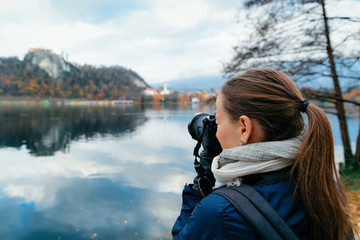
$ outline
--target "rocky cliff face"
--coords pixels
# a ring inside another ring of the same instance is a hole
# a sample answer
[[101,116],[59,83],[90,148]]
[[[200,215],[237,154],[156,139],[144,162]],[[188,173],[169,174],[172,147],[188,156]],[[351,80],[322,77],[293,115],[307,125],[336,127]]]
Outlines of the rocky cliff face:
[[149,86],[140,75],[130,69],[125,68],[121,66],[99,67],[88,65],[80,65],[68,62],[60,55],[55,54],[51,50],[43,49],[30,49],[28,53],[22,61],[17,58],[0,58],[0,95],[35,96],[65,97],[95,99],[135,99],[141,95],[143,89]]
[[[61,56],[56,54],[48,49],[29,49],[28,53],[25,57],[23,62],[25,70],[30,73],[34,71],[37,67],[43,70],[51,77],[58,81],[62,81],[63,76],[71,74],[73,76],[83,76],[87,74],[83,72],[84,67],[74,65],[68,62]],[[139,88],[145,88],[149,86],[137,73],[131,70],[124,68],[120,66],[105,68],[107,67],[95,68],[95,71],[101,72],[108,71],[115,71],[116,73],[111,75],[116,75],[117,80],[121,82],[127,81],[129,85],[129,81]],[[94,75],[98,75],[98,73]]]
[[44,70],[44,71],[48,73],[49,76],[56,79],[60,77],[62,72],[70,72],[70,64],[65,61],[62,57],[54,53],[50,50],[42,49],[35,49],[37,50],[32,50],[25,56],[24,60],[25,66],[25,70],[29,72],[33,71],[34,67],[37,66]]

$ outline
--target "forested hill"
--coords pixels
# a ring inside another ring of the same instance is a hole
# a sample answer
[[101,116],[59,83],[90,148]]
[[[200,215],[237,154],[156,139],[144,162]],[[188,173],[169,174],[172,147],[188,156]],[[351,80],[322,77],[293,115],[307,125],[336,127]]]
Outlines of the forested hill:
[[119,66],[103,67],[99,67],[88,65],[80,65],[68,62],[60,55],[55,54],[51,50],[43,49],[30,49],[22,61],[16,57],[4,58],[0,58],[0,96],[27,96],[50,97],[73,98],[84,98],[94,100],[107,99],[111,100],[116,99],[135,99],[140,95],[143,89],[149,86],[137,73],[129,69]]

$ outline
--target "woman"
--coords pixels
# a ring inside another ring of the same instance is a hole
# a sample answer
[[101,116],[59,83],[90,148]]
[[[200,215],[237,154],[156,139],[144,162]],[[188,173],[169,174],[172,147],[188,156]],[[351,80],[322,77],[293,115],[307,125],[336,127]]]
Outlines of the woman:
[[[216,116],[217,130],[216,136],[224,150],[212,162],[211,168],[216,180],[216,187],[223,185],[228,186],[246,184],[250,185],[260,193],[280,215],[297,236],[301,239],[340,239],[351,238],[352,224],[344,193],[336,169],[334,158],[334,148],[331,127],[325,114],[321,109],[305,100],[291,79],[276,70],[268,69],[252,69],[230,79],[222,87],[216,102],[217,110]],[[260,239],[259,235],[252,229],[241,214],[223,197],[217,194],[210,194],[204,198],[199,192],[199,186],[190,184],[185,186],[183,193],[183,203],[180,215],[173,228],[173,239]],[[283,176],[271,181],[263,181],[269,175]],[[306,129],[302,112],[307,114],[308,123]]]

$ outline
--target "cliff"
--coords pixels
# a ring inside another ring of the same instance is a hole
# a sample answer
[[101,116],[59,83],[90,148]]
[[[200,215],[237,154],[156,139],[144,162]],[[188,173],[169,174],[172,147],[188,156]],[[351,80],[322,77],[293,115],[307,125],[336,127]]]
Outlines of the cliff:
[[81,65],[68,62],[61,56],[47,49],[30,49],[22,61],[15,57],[9,58],[0,58],[0,95],[4,95],[52,97],[65,97],[84,98],[93,100],[96,99],[133,99],[141,95],[142,90],[149,86],[141,76],[130,69],[127,69],[121,66],[99,67],[88,65]]
[[50,77],[55,78],[55,79],[59,77],[63,71],[68,72],[70,72],[70,64],[65,61],[62,57],[54,53],[50,50],[44,49],[37,49],[35,50],[29,50],[24,59],[25,69],[26,71],[30,72],[34,70],[34,67],[38,67],[45,71]]

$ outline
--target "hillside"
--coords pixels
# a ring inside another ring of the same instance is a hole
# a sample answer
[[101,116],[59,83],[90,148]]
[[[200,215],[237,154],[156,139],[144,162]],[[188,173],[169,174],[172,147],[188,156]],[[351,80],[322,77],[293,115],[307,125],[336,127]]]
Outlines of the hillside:
[[26,96],[74,98],[98,99],[135,99],[140,95],[143,89],[149,86],[142,77],[132,70],[119,66],[103,67],[99,67],[88,65],[80,65],[66,61],[61,55],[58,55],[47,49],[30,49],[22,61],[15,57],[5,58],[0,58],[0,96]]

